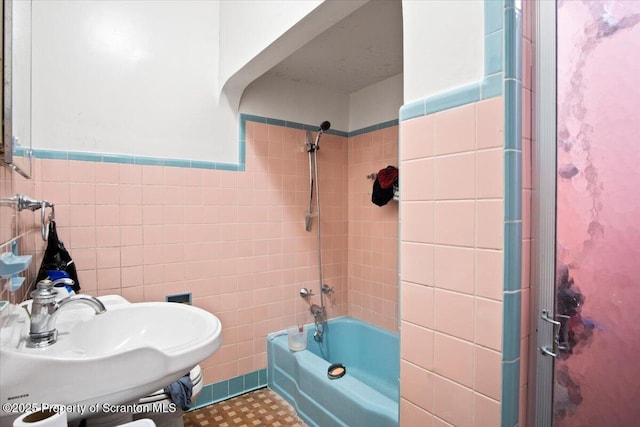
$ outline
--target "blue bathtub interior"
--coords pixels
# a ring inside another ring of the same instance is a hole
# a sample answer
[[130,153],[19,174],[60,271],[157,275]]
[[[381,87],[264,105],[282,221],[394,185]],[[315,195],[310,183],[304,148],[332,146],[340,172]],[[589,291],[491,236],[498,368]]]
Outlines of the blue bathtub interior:
[[[394,427],[398,425],[399,379],[399,335],[349,317],[342,317],[328,321],[323,341],[319,343],[313,340],[313,325],[307,327],[307,350],[295,352],[288,349],[288,338],[286,334],[272,334],[267,337],[268,369],[268,386],[295,407],[300,417],[310,426],[325,427],[357,427],[361,426]],[[347,369],[346,376],[334,380],[328,379],[327,370],[332,363],[342,363]]]

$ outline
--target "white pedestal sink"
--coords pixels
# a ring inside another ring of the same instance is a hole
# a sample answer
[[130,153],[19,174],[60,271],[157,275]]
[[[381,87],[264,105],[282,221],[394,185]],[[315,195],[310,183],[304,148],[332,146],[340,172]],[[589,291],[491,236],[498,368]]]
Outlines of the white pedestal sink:
[[58,341],[47,348],[26,348],[26,342],[29,332],[29,319],[25,311],[16,305],[4,321],[0,333],[0,405],[10,404],[9,410],[16,409],[20,412],[7,414],[4,405],[0,425],[18,416],[25,404],[69,404],[71,420],[96,415],[103,409],[113,410],[113,406],[130,403],[173,382],[216,351],[221,343],[221,322],[213,314],[198,308],[181,304],[152,302],[131,304],[119,297],[100,297],[107,308],[107,312],[96,316],[91,309],[79,305],[59,314],[57,323]]

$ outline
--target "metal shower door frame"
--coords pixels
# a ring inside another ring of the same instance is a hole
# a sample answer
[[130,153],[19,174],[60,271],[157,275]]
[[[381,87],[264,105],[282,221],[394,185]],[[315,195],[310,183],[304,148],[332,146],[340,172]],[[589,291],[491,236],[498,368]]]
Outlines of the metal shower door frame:
[[533,119],[535,132],[532,150],[532,235],[531,270],[534,295],[532,301],[530,325],[532,329],[531,334],[536,340],[530,345],[529,364],[529,377],[530,391],[529,396],[528,425],[542,427],[551,426],[553,421],[553,402],[554,356],[550,355],[555,347],[554,343],[556,328],[552,320],[555,312],[556,240],[556,202],[557,198],[556,183],[557,158],[557,42],[556,1],[536,1],[535,5],[536,37],[535,62],[535,103],[533,111]]

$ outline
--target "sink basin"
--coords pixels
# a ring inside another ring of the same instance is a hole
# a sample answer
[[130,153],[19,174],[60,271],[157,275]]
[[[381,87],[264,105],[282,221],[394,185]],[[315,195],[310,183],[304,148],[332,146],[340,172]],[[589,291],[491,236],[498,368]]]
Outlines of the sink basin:
[[175,381],[219,348],[221,341],[221,322],[213,314],[198,308],[181,304],[153,302],[129,304],[124,298],[101,298],[108,310],[97,316],[90,308],[79,305],[62,309],[57,320],[58,341],[47,348],[26,348],[26,341],[29,330],[29,320],[25,311],[15,306],[12,325],[2,327],[0,339],[0,403],[53,403],[74,405],[76,411],[67,415],[72,419],[94,415],[87,413],[91,405],[130,403]]

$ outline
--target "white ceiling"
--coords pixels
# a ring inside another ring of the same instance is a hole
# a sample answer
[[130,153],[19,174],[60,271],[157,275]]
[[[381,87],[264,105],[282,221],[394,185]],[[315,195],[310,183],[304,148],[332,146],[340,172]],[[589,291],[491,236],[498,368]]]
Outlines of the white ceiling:
[[294,81],[326,88],[336,92],[348,94],[402,72],[403,67],[402,34],[402,17],[401,0],[372,0],[286,58],[267,73]]

